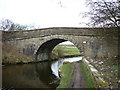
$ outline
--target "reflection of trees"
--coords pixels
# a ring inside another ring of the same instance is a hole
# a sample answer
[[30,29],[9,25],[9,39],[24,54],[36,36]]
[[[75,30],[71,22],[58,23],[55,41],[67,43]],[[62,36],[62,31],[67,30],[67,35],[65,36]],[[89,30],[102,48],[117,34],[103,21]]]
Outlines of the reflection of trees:
[[[56,88],[59,83],[58,79],[55,79],[57,78],[53,75],[52,74],[52,70],[51,72],[50,65],[51,65],[50,62],[42,62],[44,63],[31,64],[15,65],[8,65],[3,67],[2,70],[3,68],[2,75],[3,75],[2,80],[2,87],[5,88],[12,88],[10,87],[15,88],[45,88],[49,87],[53,89],[52,90],[54,89],[52,88]],[[58,82],[56,83],[48,84],[54,81]]]

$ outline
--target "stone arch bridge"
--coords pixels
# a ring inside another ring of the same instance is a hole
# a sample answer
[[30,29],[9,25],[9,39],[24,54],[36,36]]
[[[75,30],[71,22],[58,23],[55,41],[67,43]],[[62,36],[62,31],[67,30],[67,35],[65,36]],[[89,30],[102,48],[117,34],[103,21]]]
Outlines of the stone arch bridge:
[[[118,35],[117,37],[118,30],[115,28],[104,28],[106,29],[100,28],[83,28],[65,27],[54,27],[52,28],[46,28],[34,30],[18,31],[2,31],[2,41],[4,44],[8,44],[17,49],[19,53],[20,53],[24,54],[28,56],[32,56],[35,60],[40,61],[50,59],[51,55],[51,52],[55,46],[62,42],[67,41],[69,41],[73,43],[80,51],[81,52],[85,52],[83,53],[85,56],[94,57],[112,57],[118,55]],[[86,43],[82,43],[85,41],[86,41]]]

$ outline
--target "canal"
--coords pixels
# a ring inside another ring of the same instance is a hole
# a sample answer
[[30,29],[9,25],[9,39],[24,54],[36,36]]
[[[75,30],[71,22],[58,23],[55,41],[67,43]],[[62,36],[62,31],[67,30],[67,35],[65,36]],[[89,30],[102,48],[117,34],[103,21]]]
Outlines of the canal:
[[74,57],[70,58],[59,59],[56,61],[49,61],[37,63],[31,64],[26,64],[8,65],[2,66],[2,87],[5,88],[52,88],[56,89],[59,86],[61,77],[59,70],[62,65],[65,65],[62,63],[67,62],[75,62],[83,59],[81,58],[83,57]]

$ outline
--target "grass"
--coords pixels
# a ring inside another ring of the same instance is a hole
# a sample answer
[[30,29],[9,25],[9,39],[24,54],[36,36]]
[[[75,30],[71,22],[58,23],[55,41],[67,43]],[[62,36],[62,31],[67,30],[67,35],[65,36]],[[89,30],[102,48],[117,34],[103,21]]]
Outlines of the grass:
[[87,88],[95,88],[94,78],[93,77],[91,73],[88,68],[84,62],[82,62],[80,66],[81,69],[82,67],[83,73],[83,74],[86,79]]
[[[96,63],[97,64],[92,63],[93,66],[95,66],[95,68],[104,74],[104,79],[109,83],[110,87],[113,86],[111,87],[117,88],[118,86],[118,79],[119,81],[118,75],[119,69],[118,71],[119,66],[117,61],[118,60],[114,58],[110,58],[108,59],[104,58],[103,60],[102,58],[103,64],[103,65]],[[98,61],[100,61],[99,58]]]
[[[69,63],[67,64],[65,64],[60,68],[62,76],[60,84],[57,88],[57,89],[60,88],[68,88],[72,77],[73,69],[73,64],[75,63],[70,63],[72,64]],[[82,68],[83,72],[83,74],[86,79],[87,88],[92,88],[92,89],[96,87],[95,84],[94,79],[88,68],[85,64],[86,63],[81,63],[80,68]]]
[[79,55],[80,54],[78,49],[75,47],[60,47],[63,49],[64,53],[63,54],[64,56],[71,55]]
[[60,68],[62,77],[61,80],[60,85],[56,88],[68,88],[72,77],[73,69],[73,63],[67,63],[69,64],[65,64]]
[[57,59],[61,57],[72,56],[76,55],[80,55],[80,53],[78,49],[79,48],[67,46],[58,46],[60,45],[56,46],[53,50],[51,55],[52,59]]
[[[67,46],[61,46],[59,45],[57,46],[53,49],[51,57],[53,58],[51,59],[57,59],[61,57],[72,56],[76,55],[80,55],[80,54],[79,50],[75,47]],[[68,64],[64,64],[60,69],[61,73],[61,80],[60,84],[57,88],[57,89],[60,88],[69,88],[70,82],[72,77],[73,69],[73,63],[66,63]]]
[[6,64],[10,64],[21,63],[31,62],[34,60],[32,58],[24,55],[18,52],[16,49],[11,46],[6,44],[7,45],[3,45],[2,50],[2,63]]

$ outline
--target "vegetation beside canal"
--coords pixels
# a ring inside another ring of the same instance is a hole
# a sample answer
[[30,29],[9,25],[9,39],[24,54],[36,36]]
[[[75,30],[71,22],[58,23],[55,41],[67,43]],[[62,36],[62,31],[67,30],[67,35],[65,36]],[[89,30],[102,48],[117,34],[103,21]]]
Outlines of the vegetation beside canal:
[[18,52],[16,49],[9,45],[3,45],[2,50],[2,63],[5,64],[11,64],[24,63],[32,62],[34,60],[32,59],[31,58],[31,57],[26,56]]
[[93,76],[84,62],[82,62],[80,66],[81,70],[82,68],[83,74],[86,79],[87,88],[95,88],[96,87]]
[[72,77],[73,69],[73,63],[66,63],[68,64],[64,64],[60,69],[61,73],[61,80],[60,85],[56,88],[68,88]]
[[[56,88],[69,88],[71,81],[73,77],[73,69],[74,63],[66,63],[68,64],[64,64],[60,69],[61,73],[61,80],[60,85]],[[96,88],[96,84],[94,78],[92,74],[89,70],[85,63],[83,62],[79,63],[80,65],[80,67],[78,67],[82,69],[82,74],[84,77],[86,81],[86,85],[88,85],[85,87],[95,89]]]
[[119,77],[118,79],[119,67],[120,65],[118,63],[119,58],[118,57],[108,58],[103,58],[95,59],[91,59],[88,57],[87,56],[87,60],[89,60],[89,61],[99,72],[103,74],[103,76],[102,76],[105,80],[106,81],[108,82],[110,88],[118,88],[118,86],[120,82]]
[[78,48],[77,48],[73,46],[67,46],[57,45],[53,50],[51,56],[52,59],[55,59],[67,57],[80,56],[80,52],[79,52]]

